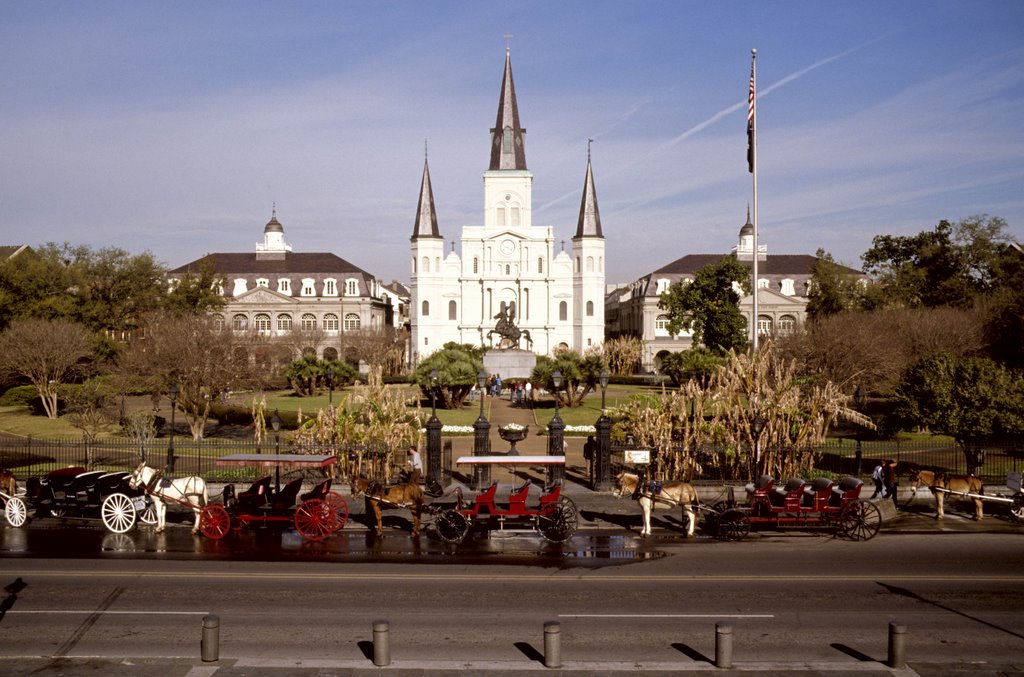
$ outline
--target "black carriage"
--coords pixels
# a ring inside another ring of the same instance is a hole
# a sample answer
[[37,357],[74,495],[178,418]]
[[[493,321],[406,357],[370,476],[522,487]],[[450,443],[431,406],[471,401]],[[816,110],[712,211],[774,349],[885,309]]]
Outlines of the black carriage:
[[280,472],[282,467],[325,470],[337,461],[337,457],[331,455],[273,454],[235,454],[218,458],[217,465],[274,468],[274,476],[266,475],[254,481],[248,489],[236,493],[233,485],[226,485],[222,503],[211,503],[203,508],[200,517],[200,531],[209,538],[217,540],[224,538],[230,531],[252,526],[293,526],[307,540],[320,541],[343,528],[348,516],[348,505],[341,495],[331,490],[331,478],[323,479],[308,492],[301,493],[304,477],[297,477],[281,487]]
[[873,503],[859,499],[864,482],[854,477],[846,477],[838,482],[825,478],[819,478],[809,483],[799,478],[791,478],[783,485],[777,486],[773,477],[765,475],[746,486],[746,505],[737,505],[733,500],[717,504],[709,510],[708,522],[718,537],[725,540],[740,540],[748,535],[752,526],[811,528],[824,528],[832,530],[836,535],[854,540],[869,540],[878,533],[881,523],[881,512]]
[[30,508],[36,518],[45,518],[101,520],[107,529],[115,533],[125,533],[141,521],[150,525],[156,521],[151,502],[142,489],[134,489],[129,486],[129,472],[90,471],[81,467],[70,467],[52,471],[44,476],[28,478],[24,495],[6,498],[5,517],[12,526],[21,526],[28,520]]
[[[558,543],[566,541],[576,533],[578,526],[578,511],[572,499],[562,494],[560,482],[543,490],[536,504],[531,500],[532,482],[528,480],[521,485],[509,488],[507,499],[498,499],[499,485],[496,481],[470,499],[465,498],[460,487],[456,489],[456,504],[452,507],[436,509],[435,528],[443,540],[453,543],[461,542],[472,527],[484,531],[537,531],[547,540]],[[564,465],[564,456],[476,456],[458,458],[457,464],[471,466],[514,466],[518,464],[543,466]]]

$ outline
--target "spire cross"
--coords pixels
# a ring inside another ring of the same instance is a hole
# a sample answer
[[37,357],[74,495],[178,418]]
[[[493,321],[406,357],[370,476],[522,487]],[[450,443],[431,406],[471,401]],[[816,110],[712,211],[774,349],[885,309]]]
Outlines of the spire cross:
[[506,48],[507,54],[510,50],[510,42],[513,37],[513,35],[509,33],[504,33],[504,37],[506,41]]
[[594,140],[592,138],[588,138],[588,163],[590,162],[591,158],[591,144],[592,144]]
[[275,217],[276,219],[276,201],[273,201],[272,204],[272,217]]
[[426,161],[428,158],[428,140],[425,139],[424,144],[424,155]]

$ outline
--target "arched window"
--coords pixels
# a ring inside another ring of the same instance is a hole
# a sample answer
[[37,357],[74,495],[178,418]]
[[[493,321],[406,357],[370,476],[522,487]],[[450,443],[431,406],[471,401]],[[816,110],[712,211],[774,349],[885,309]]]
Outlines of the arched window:
[[457,320],[457,306],[456,301],[450,299],[448,306],[448,320]]
[[424,256],[422,259],[422,272],[426,273],[430,272],[430,262],[429,257]]
[[479,273],[479,261],[478,257],[473,257],[472,264],[472,271],[475,275]]
[[669,320],[667,315],[662,314],[657,316],[655,323],[655,336],[669,336],[668,328]]
[[538,273],[543,275],[544,271],[544,261],[543,257],[538,257]]
[[238,330],[243,330],[247,329],[248,325],[248,317],[244,314],[235,314],[232,319],[232,325],[233,329]]
[[586,315],[591,318],[594,314],[594,305],[593,301],[587,301],[586,306]]
[[781,335],[789,335],[794,331],[796,324],[796,320],[794,316],[790,315],[782,315],[778,321],[778,333]]
[[417,272],[417,262],[415,257],[413,257],[412,260],[412,272],[414,276]]
[[513,128],[506,126],[503,131],[502,153],[509,153],[513,152]]
[[277,317],[277,327],[278,331],[291,331],[292,327],[293,320],[291,315],[285,314],[279,314]]
[[344,328],[346,332],[356,331],[360,329],[361,324],[359,315],[355,313],[349,313],[345,315]]
[[301,318],[301,329],[307,331],[315,330],[317,326],[317,319],[315,315],[311,313],[304,313]]
[[592,256],[588,256],[586,260],[586,272],[594,272],[594,259]]
[[332,347],[324,348],[323,359],[329,361],[336,361],[339,356],[338,350]]
[[759,336],[770,336],[772,332],[772,321],[771,317],[764,315],[759,315],[757,325],[757,329]]
[[333,313],[326,313],[323,318],[323,329],[329,331],[338,331],[339,327],[339,319],[337,315]]
[[579,257],[576,257],[575,262],[575,272],[579,273],[580,271],[581,273],[581,261]]
[[567,321],[567,301],[561,301],[559,305],[559,321]]
[[511,266],[508,264],[506,264],[505,267],[505,273],[506,275],[510,275],[511,273]]
[[423,300],[421,306],[421,316],[429,316],[429,301]]
[[271,331],[271,319],[269,314],[261,313],[254,316],[254,328],[259,332],[263,333]]
[[213,320],[214,328],[219,331],[223,330],[225,325],[225,317],[221,314],[217,314],[213,316]]

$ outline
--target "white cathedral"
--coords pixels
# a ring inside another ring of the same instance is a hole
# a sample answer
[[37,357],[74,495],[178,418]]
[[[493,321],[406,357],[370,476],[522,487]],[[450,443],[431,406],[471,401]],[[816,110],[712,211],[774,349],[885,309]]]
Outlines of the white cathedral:
[[490,165],[484,176],[484,224],[462,226],[461,256],[453,250],[445,254],[445,240],[439,231],[428,165],[425,161],[411,248],[411,360],[413,364],[450,342],[497,347],[501,337],[492,331],[500,319],[508,318],[530,339],[521,342],[520,347],[543,355],[567,348],[583,352],[604,342],[605,249],[589,153],[578,220],[570,252],[557,251],[554,227],[532,224],[532,173],[527,169],[524,141],[526,129],[521,128],[509,53],[507,49],[495,127],[491,131]]

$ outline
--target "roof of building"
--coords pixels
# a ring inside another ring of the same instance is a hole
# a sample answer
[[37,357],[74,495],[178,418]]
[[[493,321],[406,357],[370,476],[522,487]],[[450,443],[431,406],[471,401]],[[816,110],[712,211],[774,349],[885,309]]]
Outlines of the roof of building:
[[588,150],[588,160],[575,238],[588,237],[603,237],[596,193],[593,177],[591,162]]
[[414,230],[411,240],[422,238],[440,238],[435,206],[427,159],[425,158],[419,198],[414,226]]
[[[503,78],[495,126],[491,131],[491,143],[490,170],[526,170],[524,138],[526,130],[521,127],[513,80],[510,58],[510,53],[507,48]],[[507,127],[512,131],[511,148],[504,144],[504,131]]]
[[[815,256],[799,254],[770,254],[764,259],[759,261],[759,275],[781,275],[785,274],[810,275],[817,260]],[[692,275],[705,266],[717,263],[730,254],[688,254],[654,271],[654,275],[663,274]],[[846,272],[853,274],[863,274],[852,268],[844,268]],[[740,261],[749,267],[752,261]]]
[[277,275],[298,274],[328,274],[353,273],[371,277],[370,274],[335,254],[326,252],[306,253],[282,252],[280,258],[270,259],[258,258],[256,253],[212,253],[170,271],[171,275],[182,275],[200,270],[202,266],[212,264],[214,270],[223,274],[273,274]]
[[10,245],[6,246],[0,245],[0,260],[5,260],[10,259],[28,249],[28,245]]

